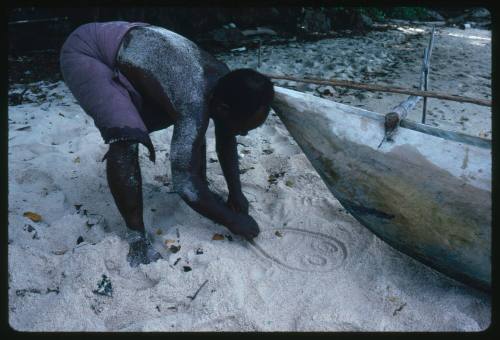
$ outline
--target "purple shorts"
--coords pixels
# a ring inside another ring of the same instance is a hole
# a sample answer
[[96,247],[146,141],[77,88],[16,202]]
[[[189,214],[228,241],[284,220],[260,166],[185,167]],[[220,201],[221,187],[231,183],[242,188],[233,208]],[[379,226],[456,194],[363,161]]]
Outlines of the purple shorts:
[[86,113],[92,117],[105,142],[110,143],[123,140],[131,140],[140,142],[148,148],[151,161],[155,158],[154,149],[148,133],[157,129],[153,121],[147,118],[152,116],[142,112],[142,98],[130,83],[118,70],[116,66],[116,56],[124,35],[133,27],[149,25],[144,23],[132,23],[120,21],[113,22],[84,24],[71,33],[63,45],[60,54],[60,67],[65,82]]

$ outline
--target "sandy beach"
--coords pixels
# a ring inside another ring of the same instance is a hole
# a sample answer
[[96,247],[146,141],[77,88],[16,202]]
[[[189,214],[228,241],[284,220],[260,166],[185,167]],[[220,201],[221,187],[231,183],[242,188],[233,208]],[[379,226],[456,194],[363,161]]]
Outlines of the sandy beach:
[[[103,157],[107,149],[97,129],[62,81],[10,85],[9,94],[24,92],[31,101],[8,107],[9,243],[9,322],[12,328],[22,331],[480,331],[489,327],[491,319],[491,295],[453,280],[394,249],[379,239],[349,214],[332,195],[274,112],[263,126],[238,139],[242,188],[250,203],[250,213],[259,224],[261,232],[253,245],[193,211],[172,190],[169,156],[172,128],[151,134],[157,157],[156,163],[149,162],[146,148],[140,147],[146,230],[164,259],[132,269],[126,261],[128,245],[123,238],[126,228],[107,186]],[[262,65],[257,67],[257,50],[217,54],[230,68],[251,67],[266,73],[341,79],[416,88],[419,81],[423,50],[427,44],[431,26],[404,26],[384,31],[375,31],[362,35],[262,47]],[[437,27],[429,83],[430,90],[491,100],[491,30]],[[427,124],[491,139],[491,108],[429,98]],[[364,91],[277,80],[276,84],[384,114],[405,99],[406,95]],[[226,198],[227,190],[215,150],[214,128],[211,121],[207,134],[207,175],[212,191]],[[420,122],[422,106],[421,101],[408,118]]]

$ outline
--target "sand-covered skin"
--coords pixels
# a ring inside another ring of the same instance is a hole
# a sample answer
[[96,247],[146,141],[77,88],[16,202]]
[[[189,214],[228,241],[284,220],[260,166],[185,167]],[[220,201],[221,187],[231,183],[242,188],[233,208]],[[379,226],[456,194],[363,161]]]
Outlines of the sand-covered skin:
[[[236,331],[478,331],[489,327],[491,302],[488,294],[456,282],[388,246],[348,214],[327,188],[278,118],[273,113],[263,126],[238,139],[242,187],[250,203],[250,213],[260,225],[261,233],[252,245],[193,211],[172,190],[169,156],[172,128],[151,134],[157,153],[156,164],[151,163],[144,148],[140,147],[146,227],[165,260],[132,269],[126,261],[128,246],[123,239],[126,229],[107,187],[103,157],[107,149],[92,121],[80,108],[63,82],[31,84],[48,95],[45,101],[9,107],[9,319],[12,328],[28,331],[190,331],[213,330]],[[419,36],[418,31],[405,29],[370,33],[363,37],[343,38],[263,48],[263,72],[338,78],[411,87],[418,84],[423,49],[427,43],[429,27],[424,27],[426,34]],[[491,98],[491,48],[489,30],[438,28],[431,63],[430,89],[474,97]],[[491,137],[491,110],[487,107],[429,99],[428,123],[476,135]],[[405,99],[404,95],[365,92],[336,88],[331,99],[383,113]],[[227,191],[215,150],[214,128],[211,122],[207,134],[207,173],[211,189],[225,197]],[[256,50],[243,53],[219,55],[231,68],[256,66]],[[111,296],[94,293],[103,276],[109,277],[112,287]],[[29,211],[39,214],[43,220],[35,222],[22,215]],[[317,93],[316,86],[300,84],[298,89]],[[410,118],[420,120],[421,104],[411,113]],[[212,240],[214,234],[223,234],[224,240]],[[12,86],[11,92],[21,92],[22,86]],[[167,248],[173,245],[181,248],[175,253]]]

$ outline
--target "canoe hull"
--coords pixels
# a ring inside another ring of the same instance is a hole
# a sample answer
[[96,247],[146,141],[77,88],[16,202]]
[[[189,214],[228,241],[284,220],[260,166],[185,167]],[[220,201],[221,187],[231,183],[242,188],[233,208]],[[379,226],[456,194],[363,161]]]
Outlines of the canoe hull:
[[456,279],[483,289],[490,289],[491,282],[491,149],[437,137],[410,129],[400,128],[394,138],[394,142],[385,142],[381,147],[377,148],[384,135],[382,115],[290,90],[275,87],[276,93],[273,108],[333,194],[348,211],[362,224],[395,248]]

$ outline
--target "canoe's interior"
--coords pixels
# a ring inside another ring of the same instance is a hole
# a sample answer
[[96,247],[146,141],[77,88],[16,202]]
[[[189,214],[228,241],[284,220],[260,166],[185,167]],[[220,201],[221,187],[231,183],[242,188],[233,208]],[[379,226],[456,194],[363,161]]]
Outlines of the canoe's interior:
[[[491,140],[458,132],[446,130],[404,119],[400,123],[400,129],[407,129],[416,131],[448,140],[488,149],[491,149]],[[302,97],[299,99],[313,99],[317,101],[323,101],[333,103],[344,111],[366,117],[374,120],[383,122],[385,119],[385,115],[375,112],[367,110],[325,99],[313,96],[313,95],[275,86],[276,92],[280,92],[288,96],[295,97]]]

